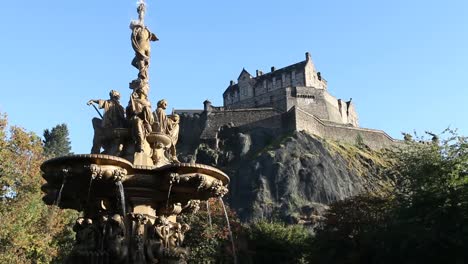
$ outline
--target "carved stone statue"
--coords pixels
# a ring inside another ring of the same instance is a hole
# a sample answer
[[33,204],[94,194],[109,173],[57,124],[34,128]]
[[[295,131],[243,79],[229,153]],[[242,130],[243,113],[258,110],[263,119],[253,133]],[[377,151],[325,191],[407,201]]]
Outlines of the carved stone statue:
[[180,116],[176,114],[166,116],[165,110],[167,109],[167,100],[163,99],[157,102],[157,110],[153,112],[154,118],[153,131],[159,133],[169,136],[171,140],[171,144],[169,149],[169,153],[170,159],[174,162],[178,162],[175,145],[177,144],[179,132],[179,128]]
[[135,144],[135,152],[143,152],[143,144],[145,143],[146,137],[152,130],[151,125],[153,122],[153,116],[151,110],[151,105],[147,98],[147,94],[145,93],[143,89],[139,88],[131,95],[130,99],[129,104],[126,109],[127,118],[130,125],[132,138]]
[[154,125],[153,123],[154,132],[165,134],[167,134],[167,117],[165,111],[167,107],[167,100],[163,99],[157,102],[157,108],[155,112],[153,113],[154,115]]
[[[148,29],[142,22],[141,17],[139,21],[132,21],[130,25],[132,32],[131,36],[132,46],[135,52],[135,56],[131,64],[139,70],[138,78],[146,80],[148,78],[148,69],[150,61],[150,41],[156,41],[158,40],[157,36]],[[140,14],[140,7],[138,10]]]
[[110,100],[93,99],[88,101],[87,105],[97,104],[100,109],[104,109],[104,113],[102,119],[98,118],[93,118],[92,120],[94,131],[93,146],[91,152],[93,154],[101,153],[100,152],[101,147],[103,147],[105,153],[109,151],[113,142],[110,134],[112,134],[112,128],[121,128],[125,126],[125,122],[124,109],[120,104],[119,100],[120,98],[120,92],[113,90],[109,92]]
[[106,246],[109,253],[110,259],[112,259],[113,263],[123,263],[128,254],[128,249],[126,246],[126,230],[124,222],[124,218],[120,215],[116,214],[110,218],[109,217],[105,226],[106,230],[105,231],[106,236],[105,241]]
[[176,145],[178,140],[179,132],[179,128],[180,116],[177,114],[173,114],[168,116],[167,123],[167,127],[166,129],[167,133],[170,137],[172,142],[169,151],[170,157],[173,162],[179,162],[177,158],[176,149]]

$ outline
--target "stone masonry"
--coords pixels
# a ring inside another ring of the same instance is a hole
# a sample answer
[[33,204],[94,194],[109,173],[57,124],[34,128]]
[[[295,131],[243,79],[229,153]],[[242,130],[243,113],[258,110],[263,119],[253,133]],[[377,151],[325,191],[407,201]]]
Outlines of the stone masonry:
[[[336,98],[328,93],[326,80],[316,70],[309,53],[307,51],[305,60],[301,62],[279,69],[271,68],[271,72],[267,73],[257,70],[255,78],[243,68],[236,83],[232,80],[223,94],[224,107],[214,107],[208,100],[204,102],[204,110],[176,110],[182,117],[181,123],[187,122],[191,126],[199,127],[196,133],[190,132],[191,138],[195,137],[215,148],[217,144],[217,137],[221,127],[226,125],[239,127],[240,131],[246,131],[258,127],[272,129],[282,133],[304,130],[320,137],[354,144],[359,140],[373,149],[378,149],[399,143],[383,131],[358,127],[358,116],[353,103]],[[180,133],[184,134],[183,128]]]

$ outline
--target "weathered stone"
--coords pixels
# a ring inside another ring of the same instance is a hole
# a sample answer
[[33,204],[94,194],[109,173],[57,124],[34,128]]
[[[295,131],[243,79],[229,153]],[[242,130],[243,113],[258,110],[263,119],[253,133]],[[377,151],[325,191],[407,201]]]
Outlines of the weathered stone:
[[[221,167],[232,176],[228,198],[231,206],[238,212],[242,220],[247,221],[264,218],[279,217],[288,222],[293,223],[314,224],[323,214],[329,203],[355,195],[364,191],[374,191],[383,188],[377,183],[384,182],[388,184],[389,180],[380,178],[380,167],[371,159],[366,156],[358,155],[352,160],[336,151],[324,141],[312,136],[305,132],[296,132],[280,136],[272,134],[270,130],[258,128],[247,132],[223,133],[226,138],[220,138],[219,150],[215,150],[202,146],[203,152],[217,157],[216,162],[210,157],[208,161],[206,156],[197,155],[197,162],[205,162],[210,161]],[[378,153],[368,149],[361,152],[375,155],[378,160]],[[246,136],[252,141],[245,141]],[[244,153],[245,149],[249,149],[248,153]],[[350,162],[355,163],[351,167]]]

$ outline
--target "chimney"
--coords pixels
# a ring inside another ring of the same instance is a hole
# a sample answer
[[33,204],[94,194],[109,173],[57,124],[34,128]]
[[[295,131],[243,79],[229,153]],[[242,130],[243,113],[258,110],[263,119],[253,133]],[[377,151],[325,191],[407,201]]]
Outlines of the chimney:
[[307,52],[305,53],[306,61],[310,61],[311,60],[311,56],[309,52]]
[[274,72],[276,69],[273,65],[271,68],[271,72]]
[[264,73],[260,70],[256,70],[256,77],[262,76],[263,74]]
[[230,86],[236,85],[235,84],[234,80],[231,80],[230,82]]

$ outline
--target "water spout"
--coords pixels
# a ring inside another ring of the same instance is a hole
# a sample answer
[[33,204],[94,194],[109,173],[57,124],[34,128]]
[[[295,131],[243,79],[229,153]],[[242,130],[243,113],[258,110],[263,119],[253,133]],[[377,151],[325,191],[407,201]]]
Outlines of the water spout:
[[104,249],[105,240],[106,236],[107,223],[108,223],[107,219],[105,219],[105,220],[102,232],[101,245],[101,251],[105,250]]
[[55,205],[58,207],[60,205],[62,194],[63,189],[67,179],[68,173],[68,169],[64,169],[62,170],[63,174],[63,179],[61,187],[57,196],[57,198],[55,202]]
[[125,202],[125,198],[123,185],[121,181],[117,181],[116,183],[118,187],[120,195],[120,200],[121,206],[122,216],[124,216],[126,215]]
[[91,175],[89,184],[88,188],[87,199],[86,206],[88,206],[89,208],[90,197],[92,184],[94,179],[96,178],[92,176]]
[[166,208],[170,207],[169,206],[169,201],[172,188],[172,181],[170,181],[170,185],[169,185],[167,198],[166,203]]
[[231,242],[232,246],[233,255],[234,259],[234,264],[237,264],[237,258],[235,246],[233,237],[232,232],[230,225],[229,219],[226,208],[224,202],[220,196],[219,199],[223,207],[224,212],[227,224],[227,225],[229,232]]
[[212,221],[210,209],[209,202],[209,200],[206,201],[206,206],[208,217],[208,218],[210,229],[212,229]]

